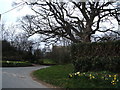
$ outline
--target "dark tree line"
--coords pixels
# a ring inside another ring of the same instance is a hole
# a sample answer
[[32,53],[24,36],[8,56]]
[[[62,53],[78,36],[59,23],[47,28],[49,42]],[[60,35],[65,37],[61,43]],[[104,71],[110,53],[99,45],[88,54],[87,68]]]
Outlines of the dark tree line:
[[40,48],[33,49],[35,48],[33,47],[39,47],[39,45],[38,45],[31,40],[30,41],[26,33],[17,33],[16,35],[16,31],[17,27],[14,25],[12,25],[8,27],[7,26],[4,22],[3,24],[2,22],[0,30],[2,32],[2,36],[0,41],[2,42],[2,60],[23,60],[33,62],[37,62],[38,59],[42,58],[43,54],[42,56],[42,50],[41,52]]

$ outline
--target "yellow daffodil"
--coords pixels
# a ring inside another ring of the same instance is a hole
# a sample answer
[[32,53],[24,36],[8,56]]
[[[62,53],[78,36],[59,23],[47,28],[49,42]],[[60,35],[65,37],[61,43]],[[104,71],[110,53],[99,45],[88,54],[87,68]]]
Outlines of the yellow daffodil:
[[77,72],[77,74],[80,74],[80,72]]
[[114,83],[116,81],[112,80],[111,83]]
[[116,80],[116,77],[114,77],[114,80]]
[[114,75],[115,78],[117,75]]
[[110,74],[109,77],[112,77]]
[[112,83],[114,85],[117,83]]
[[117,75],[114,75],[114,80],[118,79],[117,78],[116,79]]
[[95,78],[93,75],[92,78]]
[[69,77],[72,78],[72,74],[69,74]]
[[90,74],[89,76],[91,77],[93,75]]

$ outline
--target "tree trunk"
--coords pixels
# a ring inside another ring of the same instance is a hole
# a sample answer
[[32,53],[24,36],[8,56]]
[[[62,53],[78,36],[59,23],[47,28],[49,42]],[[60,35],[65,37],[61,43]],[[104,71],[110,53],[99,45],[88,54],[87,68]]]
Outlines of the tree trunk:
[[90,22],[86,24],[86,28],[84,30],[82,37],[82,42],[91,42],[91,34],[90,34],[92,30],[91,25],[92,22]]
[[85,33],[82,37],[82,42],[91,42],[90,35],[86,34]]

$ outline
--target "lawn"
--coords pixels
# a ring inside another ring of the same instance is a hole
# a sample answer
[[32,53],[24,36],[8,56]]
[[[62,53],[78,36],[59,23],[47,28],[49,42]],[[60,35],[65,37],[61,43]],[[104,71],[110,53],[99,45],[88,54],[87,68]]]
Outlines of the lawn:
[[56,64],[53,60],[49,59],[44,59],[43,62],[45,64]]
[[89,72],[79,73],[81,72],[73,73],[73,70],[74,72],[73,66],[72,64],[69,64],[65,65],[57,65],[42,69],[35,71],[33,74],[36,78],[43,81],[53,85],[56,86],[64,88],[119,88],[120,86],[120,81],[119,83],[120,76],[118,74],[105,71],[97,72]]
[[40,64],[45,65],[56,65],[56,62],[51,59],[41,59],[40,62],[41,60]]

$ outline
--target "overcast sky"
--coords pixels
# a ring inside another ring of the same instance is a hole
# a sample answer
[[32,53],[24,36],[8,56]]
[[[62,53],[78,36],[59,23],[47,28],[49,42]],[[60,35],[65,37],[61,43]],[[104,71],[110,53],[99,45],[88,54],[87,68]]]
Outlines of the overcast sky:
[[[5,21],[7,23],[14,23],[17,19],[18,18],[27,14],[33,13],[32,12],[28,6],[24,5],[24,7],[22,8],[20,7],[15,9],[11,11],[8,10],[10,10],[15,7],[17,6],[12,6],[12,3],[15,1],[20,1],[18,0],[0,0],[0,14],[2,14],[1,17],[1,21]],[[7,11],[8,11],[10,12],[4,13]]]

